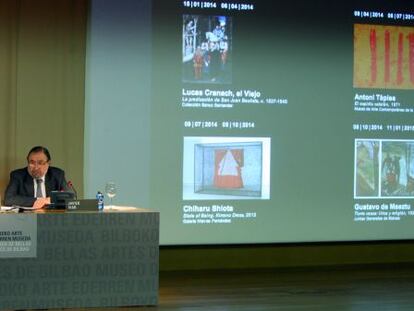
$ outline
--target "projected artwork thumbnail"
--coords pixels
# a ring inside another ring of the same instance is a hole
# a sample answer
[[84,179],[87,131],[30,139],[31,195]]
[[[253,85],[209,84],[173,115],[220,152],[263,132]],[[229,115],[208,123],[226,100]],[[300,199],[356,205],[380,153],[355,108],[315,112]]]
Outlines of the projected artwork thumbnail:
[[356,143],[356,196],[378,197],[379,193],[379,187],[378,183],[379,171],[379,140],[358,140]]
[[[270,161],[270,140],[261,138],[255,140],[251,138],[238,141],[235,137],[233,141],[228,138],[217,138],[215,143],[213,138],[204,143],[203,139],[189,138],[185,138],[184,169],[184,188],[183,195],[184,199],[244,199],[248,198],[255,199],[260,199],[269,198],[269,180],[268,169]],[[186,160],[192,158],[192,161]]]
[[414,27],[390,26],[363,24],[354,24],[354,87],[367,88],[408,89],[414,89]]
[[414,197],[414,141],[384,141],[382,144],[382,154],[381,177],[381,194],[384,196],[403,196]]
[[366,197],[399,198],[410,198],[414,197],[414,141],[410,140],[356,140],[356,150],[355,155],[356,159],[355,180],[355,196],[358,198]]
[[[197,144],[195,147],[195,193],[205,193],[227,195],[261,196],[262,151],[262,146],[260,142],[252,143],[202,144]],[[246,156],[248,163],[245,162]]]
[[232,79],[231,68],[231,45],[232,37],[231,32],[232,26],[231,21],[231,17],[223,16],[184,15],[183,18],[182,32],[183,82],[200,83],[231,83]]
[[376,197],[379,195],[378,188],[379,190],[378,179],[378,159],[379,141],[373,140],[360,140],[356,142],[356,196],[369,196]]

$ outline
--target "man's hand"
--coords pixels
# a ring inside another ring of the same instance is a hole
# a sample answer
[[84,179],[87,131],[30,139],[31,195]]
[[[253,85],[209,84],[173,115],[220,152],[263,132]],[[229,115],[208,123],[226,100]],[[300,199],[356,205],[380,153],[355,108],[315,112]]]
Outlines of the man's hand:
[[50,204],[50,197],[46,197],[48,198],[39,198],[34,202],[33,207],[35,209],[41,209],[45,207],[45,206]]

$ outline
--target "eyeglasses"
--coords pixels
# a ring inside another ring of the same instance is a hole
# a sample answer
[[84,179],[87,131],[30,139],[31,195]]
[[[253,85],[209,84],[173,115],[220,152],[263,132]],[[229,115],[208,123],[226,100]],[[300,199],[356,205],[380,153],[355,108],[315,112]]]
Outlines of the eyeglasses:
[[29,166],[35,167],[36,165],[39,166],[43,166],[49,163],[47,162],[49,161],[41,161],[43,160],[37,161],[32,160],[28,162]]

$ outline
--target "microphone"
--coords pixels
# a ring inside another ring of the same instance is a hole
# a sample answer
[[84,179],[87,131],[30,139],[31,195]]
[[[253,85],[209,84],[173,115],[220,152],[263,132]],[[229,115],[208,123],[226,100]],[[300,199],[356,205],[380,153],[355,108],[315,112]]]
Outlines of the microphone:
[[72,181],[68,181],[67,184],[69,188],[73,191],[75,195],[75,199],[77,199],[77,192],[74,186],[73,185]]

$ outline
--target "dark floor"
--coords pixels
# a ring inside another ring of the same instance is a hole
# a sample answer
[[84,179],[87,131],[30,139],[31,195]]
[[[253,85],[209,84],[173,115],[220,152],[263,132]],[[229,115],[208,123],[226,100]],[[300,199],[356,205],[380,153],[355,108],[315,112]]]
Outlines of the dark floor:
[[382,266],[334,267],[267,270],[200,271],[194,272],[180,272],[160,273],[159,305],[155,307],[129,307],[100,309],[94,308],[75,310],[109,310],[128,311],[132,310],[147,311],[167,310],[194,311],[215,310],[219,311],[264,310],[292,310],[339,311],[343,310],[352,311],[390,310],[395,311],[414,311],[414,265],[396,265]]

